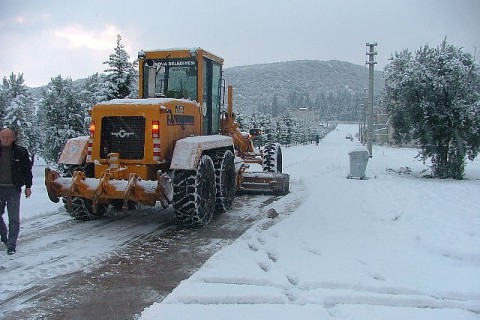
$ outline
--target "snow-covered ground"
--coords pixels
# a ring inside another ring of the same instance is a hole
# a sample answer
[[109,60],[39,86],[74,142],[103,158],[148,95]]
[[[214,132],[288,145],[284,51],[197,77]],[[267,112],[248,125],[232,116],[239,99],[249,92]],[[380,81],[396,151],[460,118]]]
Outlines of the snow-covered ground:
[[[369,180],[346,179],[349,169],[349,151],[358,148],[358,142],[345,139],[347,133],[356,133],[357,125],[341,125],[316,145],[298,146],[284,149],[284,171],[291,175],[291,193],[273,202],[271,206],[262,207],[265,217],[234,243],[216,254],[194,275],[180,284],[168,297],[143,311],[141,319],[214,319],[218,318],[241,319],[436,319],[480,319],[480,160],[468,162],[464,181],[426,179],[421,177],[428,166],[416,160],[417,150],[375,146],[366,171]],[[58,275],[94,267],[123,243],[158,228],[158,221],[138,223],[139,217],[158,217],[147,209],[126,221],[97,221],[87,224],[75,221],[65,214],[62,204],[53,204],[46,195],[43,178],[44,164],[39,160],[35,164],[33,193],[30,199],[21,198],[22,225],[17,255],[0,254],[0,302],[25,288],[45,285],[43,278],[53,278]],[[281,215],[273,220],[266,218],[266,212],[272,206]],[[91,247],[91,237],[103,245]],[[92,224],[109,230],[92,231]],[[62,247],[69,247],[71,252],[64,252]],[[8,306],[18,310],[21,305]]]
[[349,169],[349,151],[357,147],[359,143],[345,139],[347,132],[355,133],[357,125],[339,125],[338,129],[332,132],[317,145],[300,146],[284,149],[284,171],[291,175],[291,193],[271,205],[281,214],[274,220],[264,218],[231,245],[214,254],[205,265],[192,276],[183,282],[164,300],[145,309],[140,319],[304,319],[390,319],[436,319],[480,319],[480,161],[468,162],[465,181],[422,179],[426,166],[414,158],[417,154],[417,150],[375,146],[366,170],[367,180],[346,179]]

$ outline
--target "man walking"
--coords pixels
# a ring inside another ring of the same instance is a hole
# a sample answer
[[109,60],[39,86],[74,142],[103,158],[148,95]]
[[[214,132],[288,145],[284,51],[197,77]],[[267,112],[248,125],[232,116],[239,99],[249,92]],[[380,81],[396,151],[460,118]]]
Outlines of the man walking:
[[[25,185],[25,195],[28,199],[32,193],[31,189],[33,176],[32,173],[32,167],[28,152],[25,148],[20,146],[15,143],[15,134],[13,130],[7,128],[0,130],[0,138],[1,142],[0,151],[0,232],[1,240],[7,247],[7,253],[10,255],[16,253],[16,244],[20,228],[20,199],[22,188]],[[7,206],[8,214],[8,230],[3,217],[4,211]]]

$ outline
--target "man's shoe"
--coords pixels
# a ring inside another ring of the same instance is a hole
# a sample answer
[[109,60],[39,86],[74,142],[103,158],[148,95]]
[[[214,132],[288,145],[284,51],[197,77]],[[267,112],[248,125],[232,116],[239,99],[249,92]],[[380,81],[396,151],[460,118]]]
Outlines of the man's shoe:
[[16,252],[15,248],[11,247],[7,249],[7,253],[8,255],[12,255],[16,253]]

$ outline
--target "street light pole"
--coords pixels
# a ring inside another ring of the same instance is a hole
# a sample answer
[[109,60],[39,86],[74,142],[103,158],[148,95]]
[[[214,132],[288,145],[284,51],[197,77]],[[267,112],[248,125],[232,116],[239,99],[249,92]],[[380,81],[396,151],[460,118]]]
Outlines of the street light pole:
[[368,125],[367,142],[367,146],[369,153],[370,158],[373,156],[372,153],[373,125],[373,90],[374,70],[374,66],[377,62],[374,61],[374,57],[377,53],[375,50],[375,46],[377,46],[377,43],[369,44],[371,43],[366,43],[367,49],[370,49],[365,54],[369,56],[369,60],[365,63],[369,65],[369,78],[368,99],[367,112],[368,116],[367,117]]
[[362,98],[364,101],[362,111],[362,145],[365,145],[367,136],[367,111],[368,101],[367,88],[364,88],[364,94]]
[[363,143],[363,114],[364,104],[362,103],[358,105],[360,106],[359,110],[358,115],[359,126],[358,133],[358,137],[360,142]]

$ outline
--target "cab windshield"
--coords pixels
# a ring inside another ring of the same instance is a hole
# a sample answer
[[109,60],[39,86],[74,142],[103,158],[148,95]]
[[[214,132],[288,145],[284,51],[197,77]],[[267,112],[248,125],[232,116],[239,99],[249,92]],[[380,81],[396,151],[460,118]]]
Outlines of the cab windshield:
[[154,60],[150,59],[145,61],[144,70],[144,96],[149,97],[185,98],[186,99],[197,100],[197,64],[195,60],[174,60],[170,59],[166,60]]

